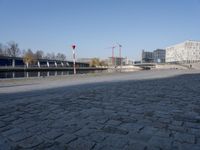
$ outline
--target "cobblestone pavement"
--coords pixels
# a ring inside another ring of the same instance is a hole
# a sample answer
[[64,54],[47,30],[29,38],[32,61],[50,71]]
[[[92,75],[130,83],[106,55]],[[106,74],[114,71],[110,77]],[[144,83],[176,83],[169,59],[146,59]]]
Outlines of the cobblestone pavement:
[[39,91],[14,94],[0,94],[0,150],[14,149],[57,150],[55,149],[78,150],[107,150],[105,149],[121,150],[200,150],[200,75],[194,74],[192,75],[185,75],[163,79],[146,80],[136,81],[127,81],[112,83],[105,83],[76,86]]

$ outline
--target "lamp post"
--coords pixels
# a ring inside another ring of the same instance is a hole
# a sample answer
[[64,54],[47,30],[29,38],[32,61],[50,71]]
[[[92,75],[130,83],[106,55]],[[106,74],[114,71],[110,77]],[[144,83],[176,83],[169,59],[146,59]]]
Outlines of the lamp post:
[[119,44],[119,51],[120,63],[120,73],[122,70],[122,62],[121,51],[122,45]]
[[73,66],[74,74],[76,74],[76,70],[75,57],[75,51],[76,45],[72,45],[73,53]]
[[113,66],[115,66],[115,62],[114,53],[115,46],[113,46],[112,49],[112,62]]

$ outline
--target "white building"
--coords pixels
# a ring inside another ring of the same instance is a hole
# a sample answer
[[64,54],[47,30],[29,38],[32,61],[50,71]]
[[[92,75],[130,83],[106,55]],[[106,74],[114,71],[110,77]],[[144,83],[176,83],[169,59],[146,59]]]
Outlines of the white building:
[[166,48],[166,62],[172,62],[187,63],[191,63],[200,61],[200,41],[185,41],[185,42],[172,46]]
[[133,65],[133,60],[130,59],[126,57],[124,59],[124,64],[127,65]]

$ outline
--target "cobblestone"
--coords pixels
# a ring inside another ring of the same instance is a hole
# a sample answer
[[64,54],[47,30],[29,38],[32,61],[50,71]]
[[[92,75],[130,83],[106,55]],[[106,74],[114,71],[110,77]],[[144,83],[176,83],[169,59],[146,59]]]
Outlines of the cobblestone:
[[190,74],[167,78],[146,80],[115,82],[96,84],[92,84],[50,89],[42,91],[35,91],[23,93],[11,94],[0,94],[0,150],[24,149],[43,150],[47,149],[74,150],[96,150],[107,149],[116,150],[120,149],[131,150],[154,150],[158,149],[163,150],[188,150],[192,149],[196,150],[200,150],[200,92],[200,76],[197,74]]
[[176,133],[175,136],[175,140],[176,140],[183,143],[187,143],[194,144],[195,142],[195,136],[193,135],[188,134],[184,133]]
[[79,140],[76,140],[70,143],[67,147],[67,149],[72,150],[84,150],[82,149],[87,150],[91,150],[95,145],[95,143],[94,142],[90,142],[82,139],[77,139]]

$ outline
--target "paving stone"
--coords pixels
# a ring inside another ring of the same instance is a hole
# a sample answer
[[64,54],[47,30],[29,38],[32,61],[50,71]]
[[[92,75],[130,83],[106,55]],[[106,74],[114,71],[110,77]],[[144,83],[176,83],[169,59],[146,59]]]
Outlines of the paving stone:
[[137,118],[136,120],[135,118],[128,115],[126,116],[122,116],[118,115],[120,116],[116,115],[118,116],[112,118],[112,119],[117,120],[123,123],[133,123],[137,122]]
[[26,122],[19,124],[18,123],[18,127],[26,129],[36,126],[36,122],[34,121],[26,121]]
[[68,126],[63,129],[65,131],[63,132],[70,133],[71,133],[71,134],[76,132],[82,128],[76,125],[74,126]]
[[8,141],[4,138],[0,136],[0,150],[11,150],[11,146],[9,142],[8,144]]
[[119,148],[117,148],[110,145],[98,145],[93,149],[96,150],[122,150]]
[[25,132],[19,132],[8,136],[8,140],[9,139],[14,142],[22,141],[23,140],[28,138],[32,136],[33,134]]
[[117,148],[121,148],[121,149],[127,145],[129,141],[129,140],[126,136],[116,135],[111,135],[107,137],[106,138],[102,143],[102,145],[110,146],[114,148],[116,147]]
[[200,137],[196,138],[196,144],[199,145],[200,145]]
[[[159,122],[166,124],[170,124],[171,122],[171,120],[167,118],[163,117],[161,118],[159,118]],[[167,115],[168,114],[164,115],[167,116]]]
[[54,140],[59,137],[63,135],[64,133],[61,132],[57,130],[52,130],[48,132],[43,135],[45,138],[52,140]]
[[154,122],[153,125],[155,128],[165,129],[168,128],[168,123]]
[[40,145],[33,149],[36,150],[64,150],[67,148],[62,145],[56,144],[53,145],[52,145],[48,147],[42,147],[41,149]]
[[165,138],[157,136],[153,136],[148,142],[148,144],[151,148],[152,146],[156,148],[169,150],[172,149],[172,142],[173,140],[169,138]]
[[103,128],[102,131],[108,133],[115,134],[119,134],[123,135],[128,134],[128,132],[124,130],[114,127],[110,126],[107,126]]
[[145,143],[133,141],[132,141],[128,144],[130,145],[125,146],[124,149],[125,150],[146,150],[147,148],[147,144]]
[[144,142],[148,142],[152,136],[153,135],[148,134],[144,134],[132,132],[129,132],[128,136],[131,140],[135,141]]
[[24,140],[20,142],[19,142],[17,146],[21,148],[33,148],[37,146],[38,146],[44,142],[43,139],[39,138],[40,137],[32,136],[34,137],[27,138]]
[[120,149],[153,150],[161,149],[164,150],[199,149],[200,143],[200,111],[199,103],[200,95],[198,91],[200,90],[200,75],[188,74],[186,75],[178,76],[164,79],[140,80],[116,83],[105,83],[90,85],[85,85],[55,89],[33,92],[0,95],[0,149],[6,150],[10,148],[15,149],[31,149],[36,150],[63,149],[84,149],[103,150],[107,149],[122,150]]
[[99,143],[103,141],[107,136],[108,138],[108,134],[106,134],[102,132],[94,132],[92,133],[88,136],[83,138],[90,141],[94,141],[95,143]]
[[[43,139],[45,141],[43,142],[37,146],[36,146],[34,150],[45,150],[43,149],[47,150],[51,148],[55,145],[59,145],[59,143],[55,141],[49,140],[47,141]],[[39,137],[39,136],[38,135],[38,137]],[[63,149],[64,149],[64,148],[63,147]]]
[[181,142],[182,143],[186,143],[184,142],[194,144],[195,142],[195,136],[190,134],[178,133],[176,133],[174,138],[176,139],[174,140]]
[[109,120],[107,117],[102,117],[104,118],[97,119],[96,122],[99,123],[103,124]]
[[187,132],[187,128],[180,126],[169,125],[168,129],[176,132],[180,132],[184,133]]
[[13,128],[11,125],[6,125],[8,126],[5,126],[1,128],[0,129],[0,133],[6,132],[7,131]]
[[78,139],[68,144],[66,148],[70,150],[91,150],[95,145],[95,143],[94,142],[90,142],[82,139]]
[[51,124],[50,126],[51,128],[55,128],[56,129],[61,128],[61,129],[68,125],[68,123],[66,121],[62,120],[57,120],[57,121]]
[[0,128],[7,126],[5,125],[7,124],[1,121],[0,122]]
[[141,131],[144,127],[144,125],[143,124],[131,123],[124,123],[120,125],[119,128],[124,130],[133,132],[137,132]]
[[106,122],[107,125],[112,126],[119,126],[121,123],[121,121],[114,120],[110,120]]
[[189,128],[200,129],[199,123],[185,122],[184,121],[184,126]]
[[200,134],[198,133],[200,133],[200,129],[193,128],[189,128],[188,131],[190,134],[195,135],[195,137],[196,137],[200,138]]
[[145,134],[149,134],[153,135],[159,130],[153,127],[148,126],[146,127],[145,127],[139,132]]
[[89,129],[93,129],[98,130],[102,129],[105,125],[97,122],[95,121],[96,122],[92,121],[88,123],[87,126]]
[[17,118],[11,115],[12,116],[10,116],[3,118],[3,121],[6,122],[11,122],[17,119]]
[[181,126],[183,123],[183,121],[173,121],[172,124],[173,125],[177,126]]
[[200,146],[198,145],[191,144],[183,143],[179,143],[176,145],[178,145],[177,149],[182,150],[199,150],[200,148]]
[[76,135],[80,137],[82,137],[86,136],[95,131],[94,129],[90,129],[86,127],[83,128],[74,133]]
[[171,132],[168,130],[158,130],[155,134],[155,136],[164,137],[165,138],[169,138],[171,136]]
[[8,136],[22,132],[22,129],[15,127],[14,128],[10,128],[10,129],[3,132],[2,131],[2,135],[7,136]]
[[59,137],[55,140],[57,142],[65,145],[71,142],[72,141],[76,140],[77,138],[78,137],[72,134],[65,134]]

